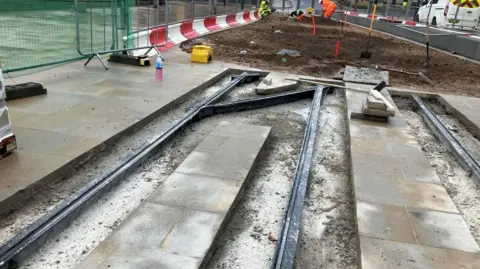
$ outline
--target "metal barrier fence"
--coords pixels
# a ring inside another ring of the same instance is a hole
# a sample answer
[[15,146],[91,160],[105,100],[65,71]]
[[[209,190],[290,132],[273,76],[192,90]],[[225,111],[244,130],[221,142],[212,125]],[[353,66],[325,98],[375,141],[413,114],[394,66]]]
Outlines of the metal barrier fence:
[[259,0],[190,0],[180,1],[158,0],[0,0],[0,67],[5,73],[23,71],[43,67],[49,67],[53,65],[65,63],[84,58],[90,58],[111,52],[122,52],[139,46],[132,40],[123,37],[145,30],[168,25],[170,23],[200,18],[211,15],[221,15],[249,10],[254,6],[259,7]]
[[[123,39],[133,34],[133,25],[137,31],[151,29],[156,25],[161,24],[166,26],[166,34],[168,34],[168,16],[169,18],[168,0],[147,1],[141,0],[74,0],[74,6],[76,21],[76,46],[79,54],[88,58],[86,66],[93,57],[97,57],[107,70],[107,68],[100,55],[110,53],[124,53],[136,49],[157,49],[157,46],[139,46],[130,39]],[[166,41],[162,44],[158,44],[158,46],[166,45]],[[164,33],[156,33],[159,35]]]

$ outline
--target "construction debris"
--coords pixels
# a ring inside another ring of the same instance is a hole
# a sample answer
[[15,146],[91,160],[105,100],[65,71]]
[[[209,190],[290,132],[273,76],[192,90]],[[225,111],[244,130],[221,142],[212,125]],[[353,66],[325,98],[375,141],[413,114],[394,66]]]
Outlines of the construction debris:
[[389,85],[389,71],[380,71],[375,69],[369,68],[349,66],[347,65],[344,72],[343,81],[347,82],[351,82],[376,85],[382,81],[385,81],[386,85]]
[[301,54],[297,51],[295,50],[284,49],[280,50],[277,54],[278,55],[284,56],[286,55],[292,57],[299,57],[300,55]]

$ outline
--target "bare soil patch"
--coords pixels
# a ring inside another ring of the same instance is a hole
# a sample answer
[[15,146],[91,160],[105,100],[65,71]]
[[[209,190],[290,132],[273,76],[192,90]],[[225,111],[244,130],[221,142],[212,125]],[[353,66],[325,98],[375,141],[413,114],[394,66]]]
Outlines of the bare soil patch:
[[[209,35],[201,38],[201,42],[213,45],[214,49],[214,59],[224,61],[238,63],[252,67],[298,74],[325,77],[329,77],[335,74],[338,70],[346,65],[361,66],[374,68],[378,66],[406,70],[410,72],[424,72],[436,85],[436,89],[424,82],[419,76],[408,75],[394,72],[390,72],[390,81],[393,87],[405,87],[428,91],[480,97],[480,93],[477,89],[477,85],[480,78],[479,65],[441,52],[431,51],[431,67],[425,69],[425,47],[379,33],[372,33],[370,50],[373,56],[369,59],[361,59],[360,54],[366,47],[368,31],[351,25],[345,25],[343,38],[340,34],[341,23],[329,20],[316,20],[316,36],[312,35],[311,22],[307,21],[300,23],[287,21],[287,16],[283,14],[275,14],[259,22],[249,25]],[[282,56],[275,54],[282,49],[290,49],[300,51],[300,57],[286,57],[286,64],[282,60]],[[335,45],[337,41],[341,41],[340,56],[334,57]],[[200,40],[193,40],[181,45],[187,51],[191,44]]]

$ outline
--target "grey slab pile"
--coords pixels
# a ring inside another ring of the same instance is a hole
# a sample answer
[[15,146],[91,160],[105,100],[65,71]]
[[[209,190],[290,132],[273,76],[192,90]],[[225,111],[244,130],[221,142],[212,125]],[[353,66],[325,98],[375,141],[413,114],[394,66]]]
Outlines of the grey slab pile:
[[384,117],[389,117],[389,116],[393,117],[395,114],[395,110],[392,104],[379,92],[375,90],[370,90],[365,103],[362,104],[362,113],[366,115]]

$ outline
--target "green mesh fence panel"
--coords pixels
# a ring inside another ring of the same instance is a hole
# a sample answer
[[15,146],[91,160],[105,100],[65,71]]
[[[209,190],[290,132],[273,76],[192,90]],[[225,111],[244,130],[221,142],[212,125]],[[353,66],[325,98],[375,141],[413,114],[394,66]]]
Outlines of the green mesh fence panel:
[[[17,71],[23,69],[61,63],[77,59],[81,55],[77,52],[76,41],[76,14],[73,0],[0,0],[0,66],[7,72]],[[131,28],[131,24],[128,10],[132,8],[135,0],[79,0],[78,4],[80,36],[79,36],[81,52],[100,52],[112,49],[119,45],[118,40],[117,28],[121,28],[128,32]]]

